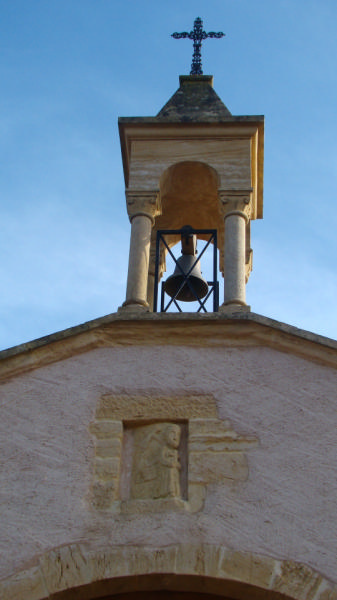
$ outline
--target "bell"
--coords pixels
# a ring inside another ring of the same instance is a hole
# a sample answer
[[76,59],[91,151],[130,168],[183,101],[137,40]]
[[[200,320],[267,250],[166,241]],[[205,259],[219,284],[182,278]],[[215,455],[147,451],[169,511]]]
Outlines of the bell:
[[[174,273],[165,281],[165,292],[171,297],[175,297],[175,299],[186,302],[192,302],[205,297],[208,291],[208,283],[203,279],[200,268],[200,263],[198,262],[193,266],[196,260],[196,256],[187,254],[178,258],[176,267]],[[183,282],[186,274],[189,272],[192,267],[191,273],[188,276],[188,280],[195,293],[195,294],[191,291],[186,279],[184,285]],[[182,286],[179,292],[178,291],[181,285]]]
[[176,262],[176,267],[174,273],[168,278],[164,284],[165,292],[171,297],[184,302],[192,302],[205,297],[208,291],[208,285],[201,275],[200,262],[196,262],[197,248],[197,237],[190,226],[185,226],[182,230],[181,242],[182,246],[182,256]]

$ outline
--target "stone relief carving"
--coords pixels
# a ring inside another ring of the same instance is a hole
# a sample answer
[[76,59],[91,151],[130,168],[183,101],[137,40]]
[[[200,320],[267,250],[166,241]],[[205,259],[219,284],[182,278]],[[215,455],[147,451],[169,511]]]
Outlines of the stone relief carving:
[[180,462],[178,450],[181,436],[181,429],[178,424],[170,423],[158,423],[147,426],[137,428],[134,433],[134,440],[133,463],[131,479],[131,491],[130,495],[132,499],[145,498],[151,499],[164,498],[176,498],[181,497],[180,484]]
[[200,395],[165,397],[156,397],[154,393],[142,396],[114,395],[105,394],[101,399],[96,411],[96,418],[89,428],[95,439],[95,453],[90,500],[91,505],[98,510],[112,510],[116,512],[134,512],[176,510],[185,510],[193,513],[202,509],[208,484],[225,485],[232,492],[238,484],[248,479],[248,465],[246,451],[258,445],[258,439],[240,436],[232,429],[229,422],[218,418],[215,400],[212,396]]

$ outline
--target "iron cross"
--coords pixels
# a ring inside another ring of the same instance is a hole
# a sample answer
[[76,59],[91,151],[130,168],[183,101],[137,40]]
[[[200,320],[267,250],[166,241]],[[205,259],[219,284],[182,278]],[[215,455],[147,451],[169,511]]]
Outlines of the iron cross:
[[193,48],[194,50],[193,55],[190,75],[203,75],[202,67],[201,56],[201,51],[202,41],[208,38],[220,38],[226,35],[222,32],[210,32],[206,33],[203,29],[203,22],[201,18],[197,17],[194,22],[194,27],[191,32],[173,33],[171,36],[176,39],[187,38],[193,40]]

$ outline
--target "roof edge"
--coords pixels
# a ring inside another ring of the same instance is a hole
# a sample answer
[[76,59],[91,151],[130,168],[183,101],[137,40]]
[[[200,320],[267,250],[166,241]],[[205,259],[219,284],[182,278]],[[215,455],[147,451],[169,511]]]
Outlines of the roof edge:
[[[272,319],[255,313],[238,311],[226,313],[208,313],[200,316],[195,313],[170,314],[154,313],[144,313],[140,315],[120,313],[113,313],[5,350],[0,351],[0,380],[5,380],[17,375],[98,347],[134,344],[176,344],[205,346],[241,344],[270,346],[277,350],[294,354],[318,363],[337,368],[337,341]],[[196,340],[195,331],[196,323],[200,328],[200,334]],[[48,346],[53,346],[52,353]],[[147,330],[148,336],[143,335]]]
[[216,121],[212,122],[206,121],[201,121],[195,122],[191,121],[182,123],[177,121],[159,121],[157,117],[149,116],[118,117],[118,124],[121,125],[133,124],[146,125],[150,124],[160,127],[164,126],[169,127],[178,123],[182,126],[201,126],[203,123],[208,126],[215,126],[220,124],[230,122],[230,123],[241,122],[264,122],[264,115],[231,115],[226,117],[222,117]]

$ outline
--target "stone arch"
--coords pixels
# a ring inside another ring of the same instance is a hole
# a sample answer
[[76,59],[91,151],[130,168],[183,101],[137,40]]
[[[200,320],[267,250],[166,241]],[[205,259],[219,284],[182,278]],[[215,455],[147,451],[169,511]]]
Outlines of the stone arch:
[[100,600],[112,598],[117,595],[128,594],[130,600],[135,592],[153,591],[190,592],[204,594],[205,600],[213,595],[224,599],[247,600],[251,598],[257,600],[337,600],[337,587],[308,566],[288,560],[280,560],[251,553],[234,551],[220,545],[204,544],[178,544],[161,548],[147,548],[135,546],[118,546],[95,550],[85,545],[74,544],[53,549],[40,557],[38,564],[0,582],[0,597],[4,600]]
[[163,229],[167,228],[178,229],[188,224],[195,228],[218,228],[220,216],[219,210],[218,191],[220,178],[216,170],[206,163],[198,161],[183,161],[174,164],[167,168],[161,176],[159,184],[162,214],[156,221],[156,227]]
[[[156,236],[158,229],[180,229],[185,225],[189,225],[196,229],[216,229],[218,233],[218,248],[220,252],[221,271],[223,268],[223,240],[224,228],[223,219],[220,213],[218,194],[220,179],[218,172],[207,163],[199,161],[182,161],[173,164],[164,171],[160,178],[159,185],[161,208],[161,213],[156,219],[152,232],[149,271],[149,298],[153,285],[153,279],[155,266]],[[160,259],[159,279],[166,270],[165,258],[167,250],[163,249]],[[171,236],[167,241],[169,246],[172,247],[180,242],[180,236]],[[199,235],[200,239],[208,239],[208,236]]]

